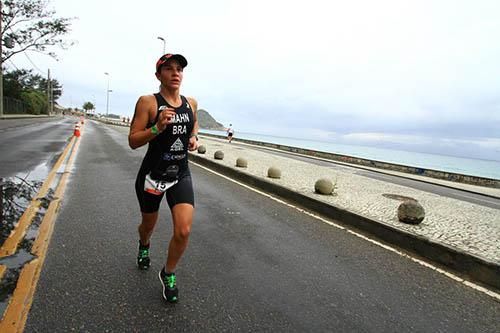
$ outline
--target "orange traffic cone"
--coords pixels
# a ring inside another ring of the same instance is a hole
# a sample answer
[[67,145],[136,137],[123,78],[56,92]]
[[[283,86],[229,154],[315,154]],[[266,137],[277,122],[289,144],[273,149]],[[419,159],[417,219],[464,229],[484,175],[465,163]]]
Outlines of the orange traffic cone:
[[78,122],[77,122],[74,129],[74,136],[76,137],[80,137],[80,127]]

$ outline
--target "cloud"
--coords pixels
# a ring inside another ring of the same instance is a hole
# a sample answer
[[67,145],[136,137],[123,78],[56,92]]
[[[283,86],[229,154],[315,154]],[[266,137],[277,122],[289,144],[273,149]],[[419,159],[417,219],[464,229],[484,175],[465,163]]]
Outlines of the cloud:
[[406,135],[368,132],[366,133],[351,133],[338,136],[336,142],[344,144],[351,144],[363,146],[371,146],[408,151],[465,157],[500,161],[500,139],[487,137],[480,138],[462,139],[443,137],[436,137],[421,135]]
[[[51,68],[53,74],[65,87],[60,103],[69,106],[82,106],[82,100],[90,100],[95,96],[98,112],[105,111],[106,72],[110,72],[111,112],[131,116],[138,96],[158,91],[158,83],[154,75],[154,64],[164,47],[157,36],[165,37],[168,50],[183,52],[189,61],[181,93],[198,98],[199,106],[210,112],[219,122],[236,124],[237,128],[250,132],[289,133],[306,137],[383,144],[398,142],[431,150],[439,146],[427,138],[449,138],[453,140],[471,140],[468,144],[490,157],[496,146],[484,138],[500,138],[500,43],[500,3],[496,1],[401,1],[397,0],[307,1],[255,0],[251,2],[237,1],[184,1],[173,9],[163,1],[149,1],[146,9],[126,1],[96,1],[74,2],[52,0],[59,16],[78,16],[71,36],[79,45],[61,53],[61,62],[56,62],[36,54],[31,56],[40,68]],[[28,62],[19,58],[16,65],[30,67]]]

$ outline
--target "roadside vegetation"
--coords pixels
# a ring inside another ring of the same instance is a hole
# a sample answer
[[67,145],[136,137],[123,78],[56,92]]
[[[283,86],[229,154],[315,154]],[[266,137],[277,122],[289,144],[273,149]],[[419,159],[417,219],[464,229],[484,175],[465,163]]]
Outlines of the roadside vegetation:
[[50,0],[5,0],[0,3],[1,24],[0,39],[2,45],[1,60],[1,68],[3,79],[3,95],[5,99],[5,113],[28,113],[35,114],[48,113],[62,93],[62,85],[55,79],[36,74],[30,69],[19,69],[15,64],[16,57],[22,55],[30,59],[29,54],[34,52],[44,54],[57,59],[57,54],[53,51],[55,47],[66,49],[75,43],[62,38],[70,32],[72,18],[66,18],[56,17],[56,11],[50,8]]

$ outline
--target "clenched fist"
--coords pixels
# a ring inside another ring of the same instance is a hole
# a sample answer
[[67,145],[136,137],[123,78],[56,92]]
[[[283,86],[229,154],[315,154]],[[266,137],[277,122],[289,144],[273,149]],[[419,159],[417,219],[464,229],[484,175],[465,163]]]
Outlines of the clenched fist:
[[197,149],[198,147],[198,141],[196,136],[192,136],[189,138],[189,142],[188,149],[191,151],[193,151]]
[[176,113],[174,108],[165,108],[159,115],[156,125],[159,131],[160,132],[164,131],[167,125],[173,123],[174,119]]

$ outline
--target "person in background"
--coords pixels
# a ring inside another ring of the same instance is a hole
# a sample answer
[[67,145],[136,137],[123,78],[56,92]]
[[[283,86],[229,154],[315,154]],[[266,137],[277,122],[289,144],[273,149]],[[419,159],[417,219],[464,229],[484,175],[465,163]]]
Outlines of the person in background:
[[232,123],[231,125],[230,123],[229,128],[227,128],[227,138],[229,142],[230,143],[231,143],[234,133],[234,129],[232,127]]

